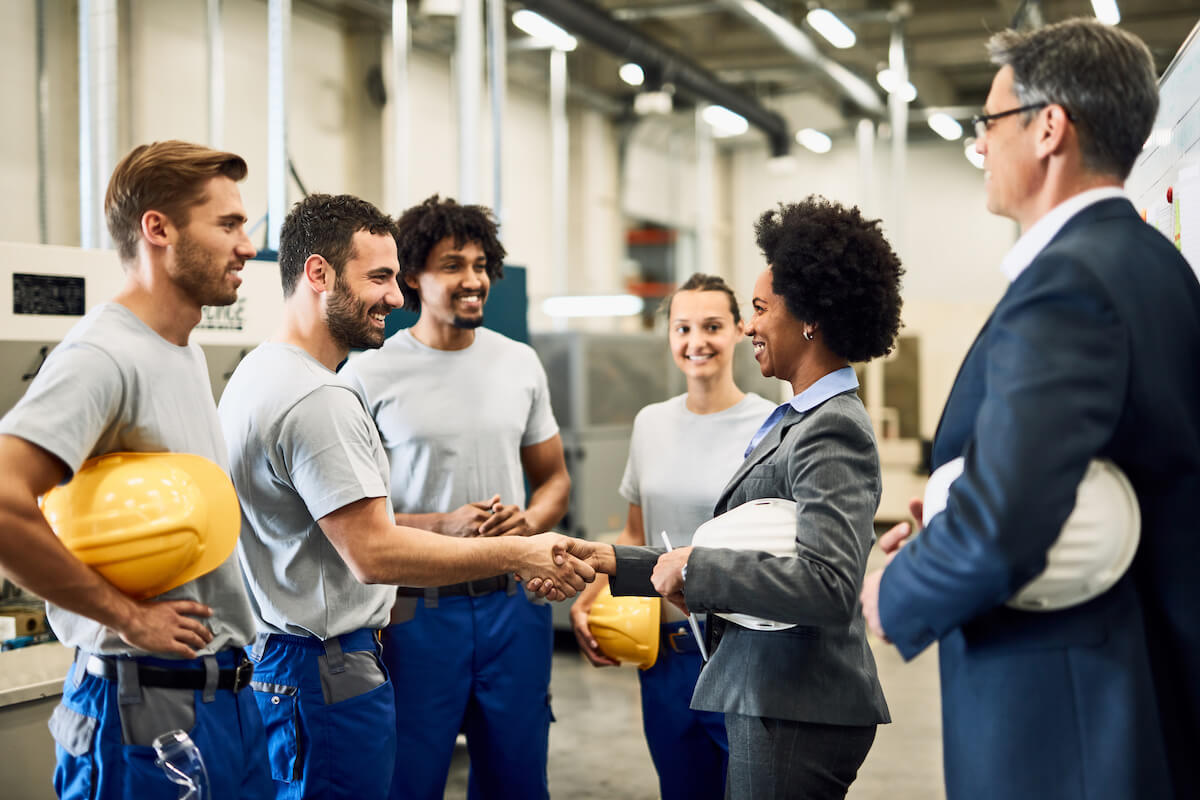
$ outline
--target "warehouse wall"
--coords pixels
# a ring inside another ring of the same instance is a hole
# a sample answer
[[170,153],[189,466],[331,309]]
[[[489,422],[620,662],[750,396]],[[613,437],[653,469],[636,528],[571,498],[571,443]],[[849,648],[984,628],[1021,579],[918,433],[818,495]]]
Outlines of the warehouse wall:
[[[894,215],[888,214],[888,146],[880,142],[871,184],[860,179],[853,139],[840,136],[832,152],[820,157],[796,147],[797,168],[786,176],[769,172],[763,139],[753,132],[732,144],[721,144],[711,165],[712,207],[707,212],[714,268],[747,295],[763,265],[752,239],[753,219],[772,204],[815,192],[864,207],[883,219],[908,269],[905,291],[907,333],[922,336],[922,433],[930,435],[957,363],[1004,284],[995,266],[1016,235],[1012,223],[989,216],[983,208],[982,174],[965,161],[959,144],[929,141],[910,144],[903,236],[896,238]],[[529,267],[530,325],[536,330],[551,327],[538,302],[564,285],[573,293],[620,292],[628,275],[623,238],[626,216],[662,222],[695,233],[697,172],[692,111],[621,128],[597,110],[577,104],[571,106],[567,265],[553,264],[550,186],[550,124],[545,86],[510,79],[504,141],[504,238],[512,262]],[[367,68],[382,61],[381,32],[351,28],[331,14],[297,3],[292,24],[289,152],[310,191],[352,192],[383,205],[384,111],[372,104],[364,87]],[[207,135],[204,4],[198,0],[125,0],[121,4],[121,152],[137,142],[173,137],[204,141]],[[37,242],[35,0],[11,0],[0,5],[0,62],[7,119],[0,131],[0,178],[7,190],[0,202],[0,240]],[[252,168],[242,192],[252,221],[266,214],[266,85],[267,3],[263,0],[226,0],[224,7],[226,113],[221,145],[245,155]],[[76,4],[67,0],[48,0],[47,49],[50,116],[48,195],[50,243],[78,243]],[[411,139],[407,203],[431,194],[458,195],[457,126],[451,59],[416,51],[410,65]],[[796,123],[833,128],[841,117],[807,95],[773,100],[772,104]],[[492,202],[490,117],[485,107],[480,112],[480,201]],[[592,328],[636,327],[635,320],[579,323]],[[874,186],[873,198],[863,197],[865,185]]]

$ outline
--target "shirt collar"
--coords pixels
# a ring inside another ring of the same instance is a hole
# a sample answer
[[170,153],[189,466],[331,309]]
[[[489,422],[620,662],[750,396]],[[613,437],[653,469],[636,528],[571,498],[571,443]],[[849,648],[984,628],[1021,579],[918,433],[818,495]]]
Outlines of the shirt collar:
[[744,453],[744,458],[748,456],[766,436],[783,418],[790,407],[802,413],[812,409],[834,396],[852,389],[857,389],[859,385],[856,374],[852,367],[846,367],[827,374],[788,401],[778,406],[762,424],[752,438]]
[[1010,282],[1015,281],[1072,217],[1090,205],[1112,198],[1129,198],[1122,188],[1109,186],[1085,191],[1071,197],[1056,206],[1042,217],[1021,236],[1001,262],[1001,269]]
[[859,387],[859,383],[853,367],[848,366],[826,374],[804,390],[789,400],[787,404],[799,412],[805,412],[819,405],[834,396]]

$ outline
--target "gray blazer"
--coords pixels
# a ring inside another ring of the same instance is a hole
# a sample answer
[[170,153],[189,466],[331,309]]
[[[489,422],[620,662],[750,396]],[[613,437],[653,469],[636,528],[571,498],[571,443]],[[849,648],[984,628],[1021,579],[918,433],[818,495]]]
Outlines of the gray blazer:
[[[796,558],[776,558],[761,552],[703,548],[693,549],[686,569],[685,598],[692,612],[708,613],[712,658],[701,674],[691,705],[695,709],[827,724],[862,725],[891,722],[866,636],[859,599],[868,553],[874,542],[873,518],[882,492],[878,454],[870,419],[854,391],[847,391],[803,413],[791,409],[748,456],[723,491],[715,509],[716,515],[756,498],[787,498],[797,502]],[[613,594],[654,595],[649,578],[661,549],[618,546],[616,573],[611,582]],[[751,631],[711,614],[734,611],[798,625],[784,631]]]

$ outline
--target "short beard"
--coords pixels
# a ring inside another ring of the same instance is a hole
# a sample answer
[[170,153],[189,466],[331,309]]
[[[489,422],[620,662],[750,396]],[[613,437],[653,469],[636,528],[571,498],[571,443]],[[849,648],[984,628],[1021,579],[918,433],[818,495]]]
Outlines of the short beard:
[[333,290],[328,296],[325,320],[331,336],[338,346],[347,350],[360,349],[379,349],[383,344],[386,337],[385,331],[376,329],[368,319],[369,311],[366,304],[353,295],[337,275],[335,278]]
[[216,259],[192,238],[182,231],[176,249],[174,281],[193,301],[202,306],[227,306],[237,302],[237,290],[225,284],[226,265],[222,265],[219,271],[213,275]]
[[453,322],[453,327],[465,330],[473,330],[483,325],[483,314],[474,318],[467,318],[455,315]]

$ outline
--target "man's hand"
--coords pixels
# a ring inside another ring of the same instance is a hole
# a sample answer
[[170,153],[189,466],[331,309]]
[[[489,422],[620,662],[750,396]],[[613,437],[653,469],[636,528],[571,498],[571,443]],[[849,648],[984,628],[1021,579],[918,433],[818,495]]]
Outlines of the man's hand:
[[901,522],[894,526],[879,538],[879,546],[887,556],[885,567],[869,574],[865,577],[860,597],[862,612],[868,628],[872,633],[885,642],[890,642],[882,625],[878,604],[881,580],[884,570],[901,548],[907,544],[911,537],[922,529],[923,511],[923,501],[919,498],[911,498],[909,502],[909,510],[914,518],[915,523]]
[[[880,569],[866,575],[860,597],[864,619],[869,630],[884,642],[890,642],[882,625],[878,605],[880,585],[884,570]],[[894,551],[889,557],[889,562],[894,555]]]
[[617,666],[619,662],[605,655],[601,650],[591,631],[588,623],[589,613],[597,593],[592,590],[601,582],[597,581],[593,586],[583,592],[570,609],[570,617],[573,631],[580,648],[584,655],[593,666],[601,667],[608,666]]
[[136,609],[118,631],[121,639],[131,646],[157,654],[173,655],[191,659],[197,656],[196,650],[206,646],[213,638],[213,632],[196,617],[212,617],[212,609],[197,602],[186,600],[169,600],[157,601],[149,600],[136,603]]
[[474,502],[468,503],[454,510],[441,515],[441,519],[434,525],[435,532],[445,535],[465,538],[479,535],[484,524],[491,519],[493,506],[499,504],[500,497],[497,493],[488,501]]
[[[570,537],[561,537],[565,542],[565,552],[591,567],[596,572],[600,572],[610,575],[614,575],[616,570],[615,551],[611,544]],[[525,584],[529,590],[543,594],[543,581],[539,578],[533,577]],[[518,575],[519,581],[522,576]]]
[[596,571],[591,565],[572,554],[573,543],[579,541],[556,533],[543,533],[524,539],[527,544],[522,555],[523,562],[517,574],[518,579],[527,579],[527,588],[549,599],[556,600],[572,597],[595,579]]
[[907,543],[912,535],[916,534],[922,529],[923,511],[923,500],[919,498],[911,498],[909,502],[909,509],[916,523],[903,522],[899,523],[891,528],[880,537],[878,543],[883,552],[890,555],[897,551]]
[[675,549],[660,556],[652,573],[651,581],[655,589],[667,600],[682,610],[686,614],[690,614],[685,601],[683,592],[684,582],[682,571],[688,560],[692,547],[688,546]]
[[531,536],[538,532],[530,522],[524,510],[516,505],[504,505],[498,502],[500,496],[496,495],[497,502],[490,507],[491,514],[489,518],[485,519],[478,529],[478,536]]

